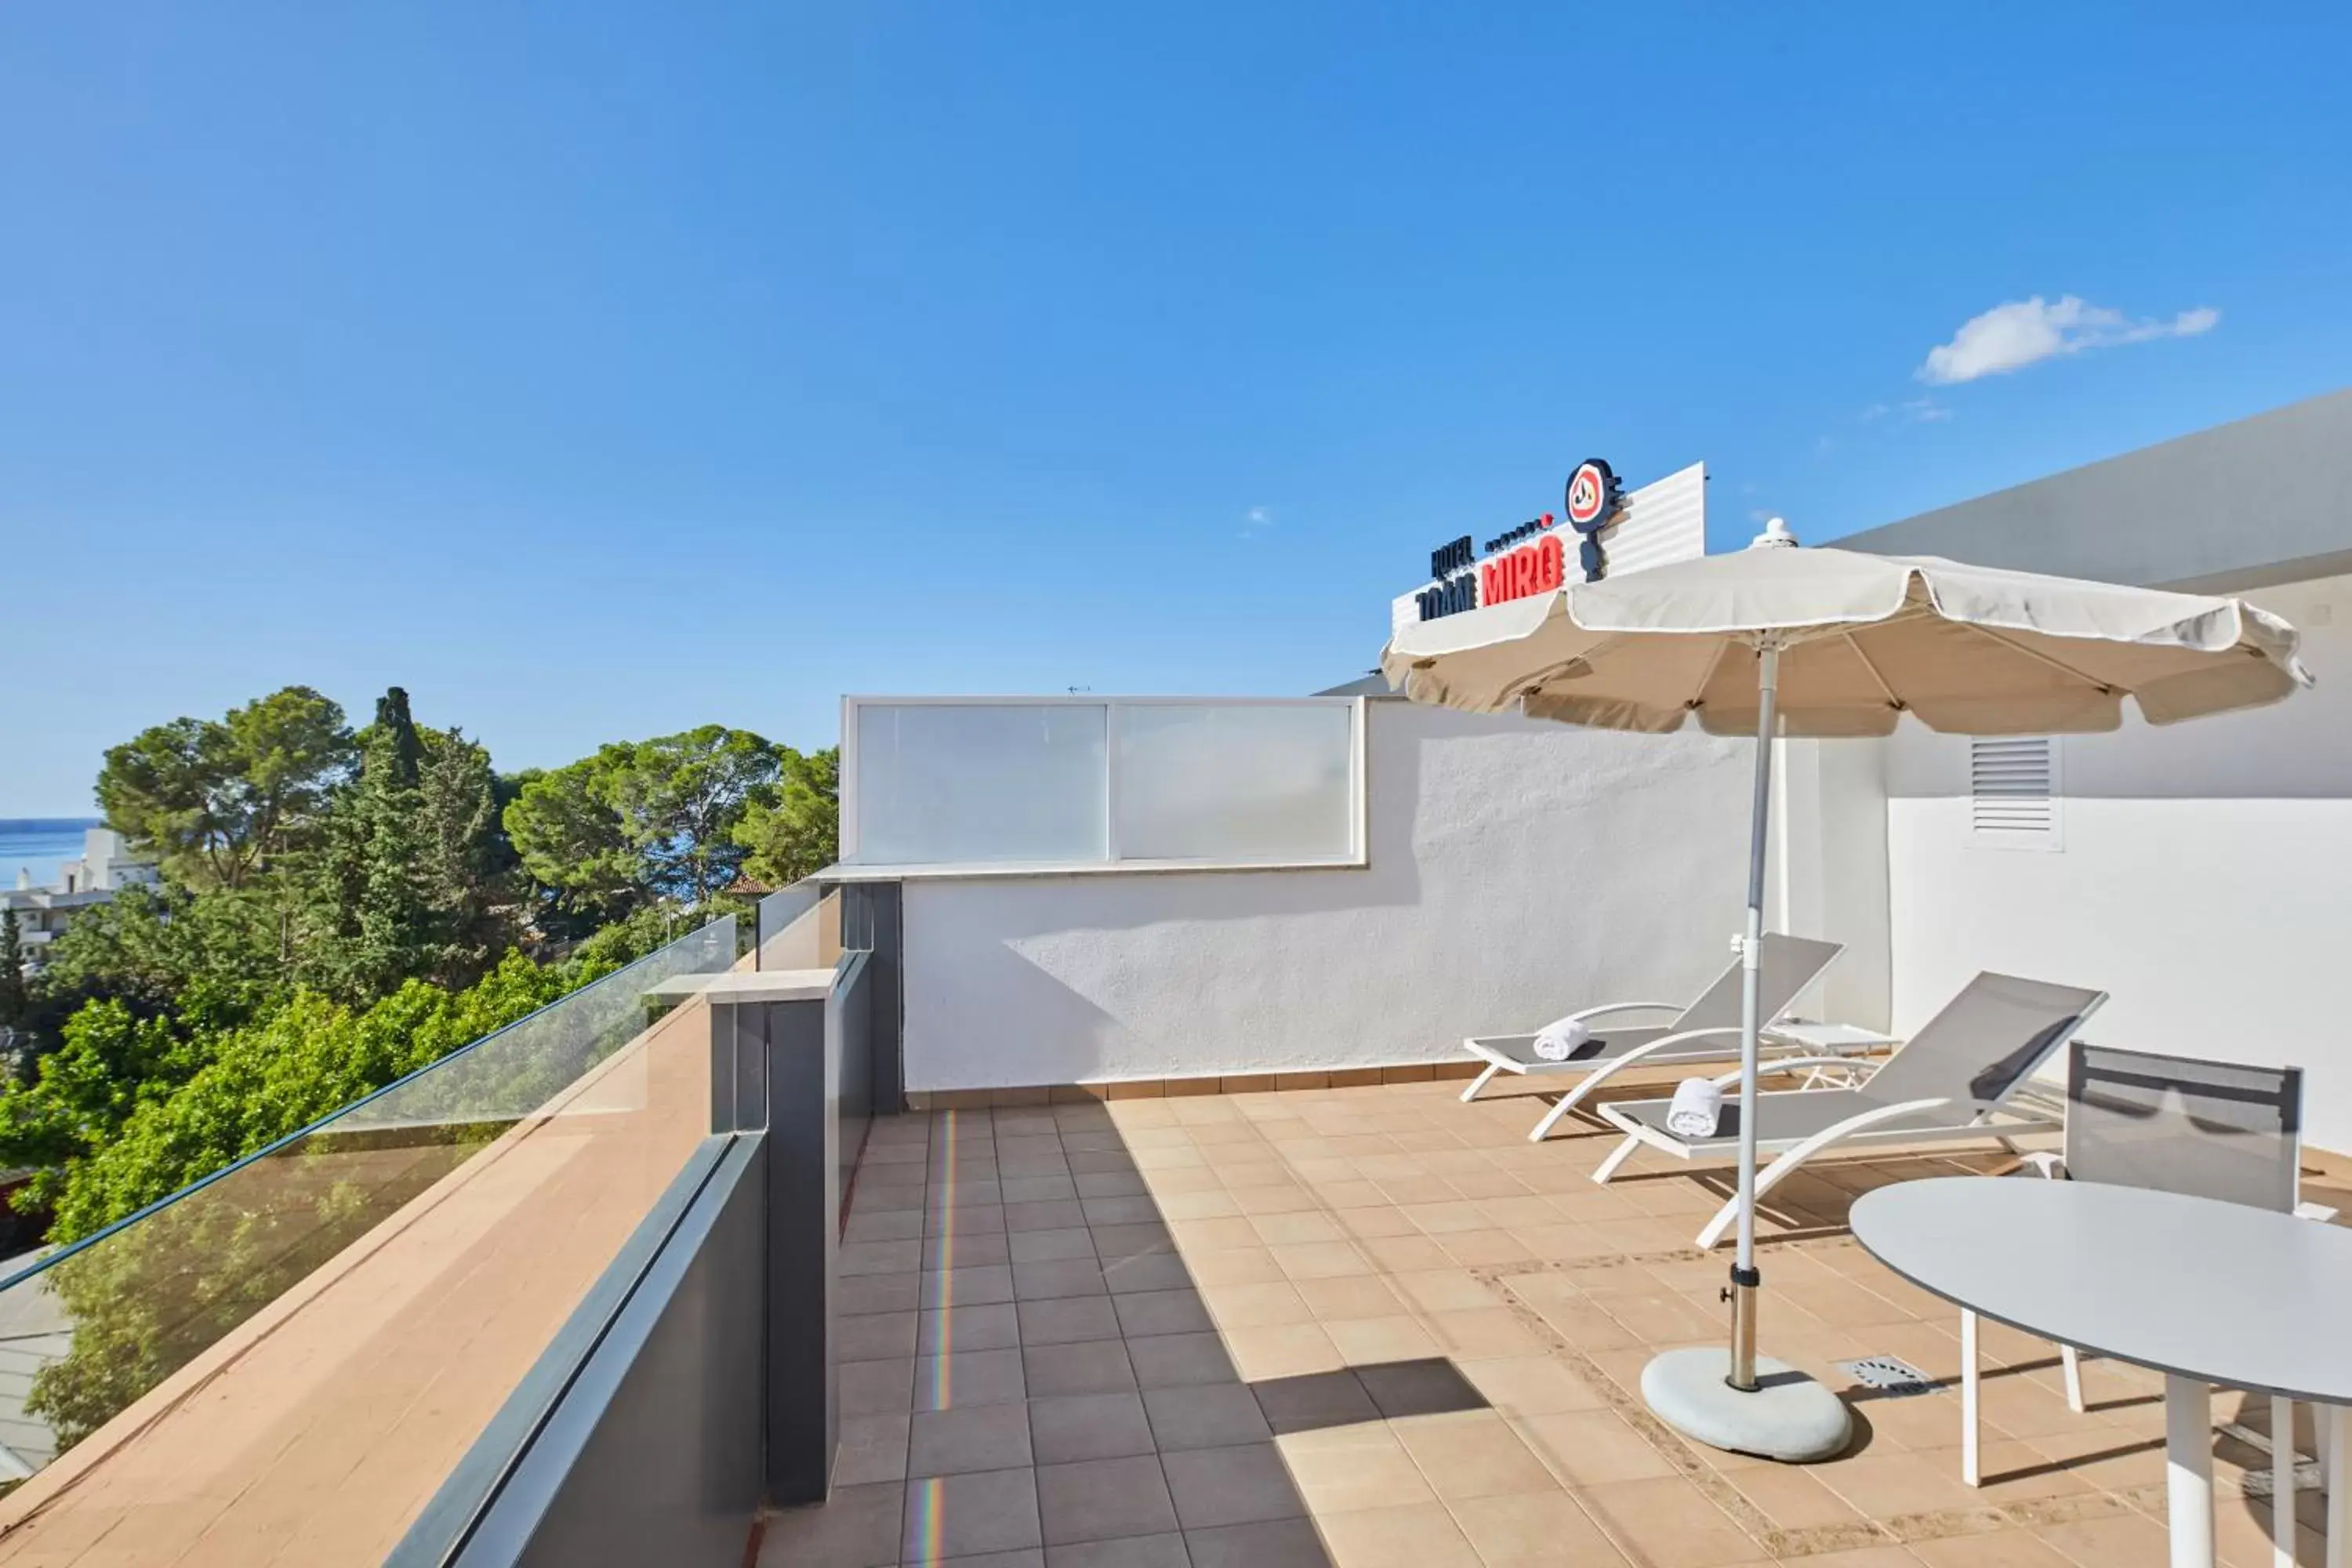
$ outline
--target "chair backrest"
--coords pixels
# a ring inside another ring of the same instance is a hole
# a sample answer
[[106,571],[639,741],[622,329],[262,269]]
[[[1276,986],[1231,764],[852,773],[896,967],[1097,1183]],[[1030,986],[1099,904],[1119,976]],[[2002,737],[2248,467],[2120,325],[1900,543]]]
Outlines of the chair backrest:
[[2155,1189],[2292,1213],[2298,1194],[2301,1070],[2294,1068],[2264,1068],[2103,1047],[2076,1040],[2070,1051],[2064,1151],[2067,1172],[2073,1179]]
[[[1843,944],[1769,932],[1760,939],[1759,1023],[1769,1023],[1789,1007],[1798,996],[1842,952]],[[1741,1023],[1742,968],[1736,960],[1674,1023],[1672,1030],[1737,1026]]]
[[1866,1082],[1862,1097],[1877,1104],[1891,1104],[1934,1098],[1951,1099],[1958,1112],[1972,1102],[1979,1110],[2000,1104],[2060,1046],[2067,1041],[2105,999],[2105,993],[1983,971],[1909,1039]]

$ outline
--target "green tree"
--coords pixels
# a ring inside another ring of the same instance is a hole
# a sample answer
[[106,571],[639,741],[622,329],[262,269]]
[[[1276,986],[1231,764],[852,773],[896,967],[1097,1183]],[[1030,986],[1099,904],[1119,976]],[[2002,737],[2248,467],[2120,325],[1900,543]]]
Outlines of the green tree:
[[609,922],[662,900],[698,908],[736,878],[749,851],[734,834],[751,804],[770,798],[780,768],[776,750],[752,732],[710,725],[645,742],[608,743],[589,758],[531,778],[505,810],[505,825],[524,868],[538,880]]
[[352,741],[339,706],[310,689],[296,685],[231,710],[218,721],[184,718],[151,729],[107,752],[95,792],[107,823],[157,856],[166,876],[191,889],[239,888],[266,869],[275,856],[300,847],[319,825],[329,797],[348,771],[353,757]]
[[833,863],[838,857],[838,750],[830,748],[808,754],[781,744],[776,748],[780,771],[772,801],[752,798],[732,832],[736,844],[747,851],[741,868],[744,874],[773,887],[784,887]]

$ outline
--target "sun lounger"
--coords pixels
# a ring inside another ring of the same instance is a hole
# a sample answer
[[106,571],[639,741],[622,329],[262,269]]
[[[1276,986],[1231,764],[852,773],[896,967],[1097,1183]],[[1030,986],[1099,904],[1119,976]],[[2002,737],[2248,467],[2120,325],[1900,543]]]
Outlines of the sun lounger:
[[[1859,1086],[1764,1092],[1757,1096],[1757,1150],[1780,1156],[1758,1173],[1755,1190],[1759,1197],[1830,1147],[2006,1139],[2021,1133],[2056,1131],[2058,1120],[2010,1108],[2006,1101],[2040,1064],[2071,1037],[2105,1000],[2106,994],[1986,972],[1980,974],[1874,1071],[1843,1058],[1777,1058],[1760,1065],[1774,1073],[1834,1060],[1869,1074]],[[1685,1160],[1732,1159],[1738,1147],[1738,1106],[1728,1097],[1713,1137],[1693,1141],[1667,1131],[1668,1099],[1613,1102],[1599,1107],[1600,1114],[1628,1135],[1593,1176],[1605,1184],[1637,1149],[1646,1146]],[[1717,1212],[1696,1239],[1702,1249],[1713,1247],[1737,1216],[1737,1198]],[[1737,1070],[1714,1080],[1727,1087],[1738,1081]]]
[[[1557,1122],[1619,1071],[1632,1065],[1667,1066],[1738,1059],[1739,1049],[1742,970],[1735,959],[1697,1000],[1684,1007],[1664,1003],[1621,1003],[1585,1009],[1570,1016],[1592,1027],[1591,1038],[1570,1059],[1547,1060],[1535,1054],[1535,1034],[1466,1037],[1464,1048],[1486,1065],[1459,1098],[1470,1101],[1499,1073],[1581,1076],[1581,1080],[1541,1118],[1528,1136],[1540,1142]],[[1842,952],[1842,944],[1773,933],[1763,936],[1759,988],[1760,1023],[1778,1018]],[[1668,1015],[1663,1021],[1635,1023],[1630,1015]],[[1624,1024],[1601,1022],[1627,1015]]]

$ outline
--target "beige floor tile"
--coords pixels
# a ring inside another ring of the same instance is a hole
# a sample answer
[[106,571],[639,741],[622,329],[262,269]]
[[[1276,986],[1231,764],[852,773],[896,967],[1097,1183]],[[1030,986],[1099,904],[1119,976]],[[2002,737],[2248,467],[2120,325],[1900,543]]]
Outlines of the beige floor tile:
[[1440,1346],[1418,1318],[1401,1314],[1387,1317],[1328,1321],[1321,1325],[1349,1365],[1360,1365],[1438,1356]]
[[1559,1358],[1541,1353],[1486,1358],[1462,1358],[1457,1364],[1462,1375],[1486,1398],[1491,1405],[1507,1415],[1528,1416],[1605,1408],[1606,1394]]
[[2027,1531],[2013,1529],[1909,1543],[1912,1554],[1930,1568],[2071,1568],[2071,1559]]
[[1614,1413],[1606,1409],[1566,1412],[1519,1418],[1514,1421],[1530,1449],[1566,1486],[1588,1487],[1672,1476],[1674,1468],[1667,1458]]
[[1283,1434],[1275,1441],[1309,1510],[1318,1519],[1332,1513],[1436,1500],[1422,1471],[1386,1422],[1373,1420]]
[[[1359,1236],[1358,1245],[1366,1257],[1381,1271],[1393,1275],[1452,1269],[1457,1267],[1450,1255],[1436,1243],[1416,1232],[1409,1235]],[[1376,1212],[1394,1214],[1394,1209]]]
[[1456,1360],[1533,1354],[1546,1348],[1544,1342],[1520,1321],[1517,1314],[1507,1307],[1489,1307],[1468,1310],[1444,1310],[1428,1313],[1425,1320],[1430,1332],[1445,1353]]
[[1627,1561],[1569,1494],[1557,1489],[1458,1500],[1449,1505],[1456,1523],[1487,1568],[1519,1568],[1523,1565],[1565,1564],[1581,1568],[1615,1568]]
[[[1254,1382],[1336,1370],[1347,1364],[1323,1326],[1313,1321],[1223,1331],[1225,1350],[1244,1381]],[[1131,1357],[1138,1352],[1131,1344]]]
[[1337,1220],[1325,1213],[1307,1211],[1262,1215],[1254,1217],[1252,1222],[1265,1244],[1271,1247],[1290,1244],[1336,1242],[1343,1239],[1346,1233]]
[[1196,1253],[1182,1259],[1192,1280],[1198,1286],[1276,1283],[1285,1282],[1287,1278],[1270,1249],[1252,1247]]
[[1344,1241],[1276,1246],[1273,1249],[1275,1258],[1286,1275],[1294,1281],[1373,1274],[1376,1270],[1357,1247]]
[[1200,1294],[1219,1328],[1226,1331],[1311,1321],[1313,1313],[1288,1282],[1203,1286]]
[[1496,1308],[1504,1300],[1497,1291],[1462,1268],[1443,1268],[1396,1273],[1390,1276],[1391,1285],[1415,1308],[1430,1312],[1456,1311]]
[[1395,1315],[1404,1312],[1404,1302],[1382,1279],[1369,1274],[1294,1281],[1294,1287],[1318,1320],[1324,1322]]
[[1804,1467],[1765,1464],[1739,1468],[1728,1476],[1732,1485],[1776,1527],[1791,1531],[1862,1524],[1864,1517],[1853,1505],[1814,1479]]
[[1477,1568],[1480,1559],[1449,1510],[1442,1503],[1433,1502],[1332,1514],[1317,1520],[1336,1568]]
[[1561,1491],[1560,1483],[1530,1450],[1519,1433],[1497,1413],[1489,1410],[1412,1417],[1391,1422],[1392,1430],[1441,1500],[1452,1504],[1465,1500],[1521,1493]]
[[1461,1266],[1475,1267],[1525,1263],[1536,1260],[1536,1255],[1509,1232],[1496,1227],[1447,1233],[1437,1237],[1442,1247]]
[[1580,1506],[1633,1561],[1678,1568],[1715,1568],[1769,1560],[1769,1553],[1710,1501],[1694,1484],[1678,1477],[1599,1485],[1576,1494]]

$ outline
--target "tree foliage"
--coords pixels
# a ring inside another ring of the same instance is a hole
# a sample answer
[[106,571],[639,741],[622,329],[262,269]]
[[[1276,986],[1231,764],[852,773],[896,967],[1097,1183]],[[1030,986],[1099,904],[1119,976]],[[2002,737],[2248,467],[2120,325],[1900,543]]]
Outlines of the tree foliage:
[[352,765],[354,747],[341,707],[308,687],[293,686],[235,709],[219,721],[182,718],[150,729],[108,752],[97,783],[97,797],[109,825],[156,855],[167,877],[192,889],[243,887],[279,855],[300,847],[318,826],[328,798]]
[[807,754],[779,745],[779,777],[772,802],[752,798],[732,832],[736,844],[747,852],[740,867],[745,875],[773,887],[783,887],[828,866],[838,858],[838,750],[831,748]]
[[780,751],[752,732],[709,725],[643,742],[608,743],[589,758],[530,778],[505,811],[505,825],[524,868],[534,878],[609,922],[663,900],[698,908],[736,879],[749,852],[736,833],[752,805],[772,801],[782,761]]

